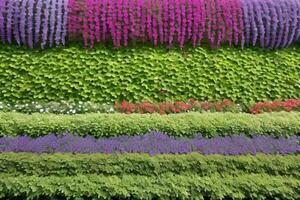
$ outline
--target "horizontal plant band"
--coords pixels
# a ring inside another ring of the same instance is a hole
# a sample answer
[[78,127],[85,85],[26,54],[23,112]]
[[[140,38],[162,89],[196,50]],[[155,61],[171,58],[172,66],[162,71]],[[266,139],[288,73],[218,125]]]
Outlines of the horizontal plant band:
[[201,177],[195,174],[178,175],[169,173],[157,176],[143,176],[135,175],[113,176],[94,175],[82,176],[83,175],[65,177],[49,176],[45,177],[31,176],[18,176],[3,174],[0,175],[0,198],[8,198],[12,196],[22,198],[53,198],[58,197],[62,198],[93,199],[166,199],[220,199],[224,198],[233,199],[249,199],[247,198],[259,199],[299,200],[300,196],[300,180],[292,177],[278,176],[271,176],[264,174],[242,174],[237,176],[225,175],[213,175],[205,177]]
[[0,174],[10,174],[16,176],[21,175],[52,176],[68,176],[87,175],[91,174],[96,175],[124,175],[128,174],[148,176],[159,175],[166,173],[182,174],[189,173],[193,173],[199,176],[209,176],[213,174],[225,174],[240,175],[246,173],[250,173],[254,174],[265,173],[271,176],[288,176],[296,178],[300,178],[300,155],[287,155],[283,156],[277,155],[269,155],[259,154],[255,156],[248,155],[242,156],[230,156],[214,155],[204,156],[197,153],[193,153],[185,155],[162,155],[150,156],[147,154],[69,154],[43,154],[21,153],[0,153]]
[[277,138],[269,136],[254,135],[250,138],[242,134],[230,136],[209,138],[210,139],[204,138],[199,134],[192,138],[172,137],[160,132],[150,132],[141,136],[123,136],[107,138],[100,138],[96,139],[90,136],[84,137],[75,136],[68,133],[56,136],[57,135],[51,134],[36,138],[32,138],[25,136],[13,137],[4,137],[0,138],[0,152],[22,152],[45,153],[105,153],[109,154],[120,153],[147,153],[151,155],[162,154],[184,154],[196,152],[206,155],[216,154],[227,155],[245,155],[249,154],[254,155],[258,153],[271,154],[279,154],[283,155],[290,154],[296,154],[300,153],[300,137],[281,138]]
[[83,136],[108,137],[124,135],[142,135],[149,132],[150,130],[163,132],[173,136],[193,136],[197,134],[201,134],[205,137],[222,136],[245,134],[246,136],[259,135],[288,136],[299,135],[300,131],[300,112],[290,112],[266,113],[255,115],[243,113],[183,113],[166,115],[152,114],[133,114],[129,115],[125,114],[89,114],[67,115],[43,114],[35,114],[29,115],[11,112],[9,113],[0,113],[0,136],[11,136],[26,135],[32,137],[36,137],[46,135],[50,133],[60,134],[68,132]]
[[64,45],[67,39],[83,40],[86,47],[93,47],[95,43],[104,43],[111,42],[115,47],[126,46],[130,43],[135,43],[139,41],[153,43],[156,47],[159,43],[171,48],[175,44],[182,47],[190,42],[194,47],[206,42],[214,48],[226,43],[232,45],[249,46],[259,45],[264,48],[274,49],[287,46],[300,39],[300,4],[298,0],[263,0],[259,1],[253,0],[164,0],[160,1],[150,0],[126,0],[120,1],[112,0],[0,0],[0,38],[3,43],[15,43],[27,45],[32,48],[38,46],[42,47]]
[[63,48],[48,49],[43,51],[37,50],[29,50],[18,46],[0,45],[0,101],[14,103],[38,101],[58,101],[65,100],[101,103],[111,103],[126,100],[132,102],[138,102],[149,100],[158,102],[184,100],[194,98],[200,101],[210,100],[215,101],[221,101],[225,99],[230,99],[235,102],[247,103],[270,100],[283,99],[300,99],[300,49],[298,43],[288,48],[275,51],[268,51],[258,48],[247,48],[243,50],[236,48],[225,47],[215,51],[200,47],[194,49],[188,48],[183,51],[177,48],[169,50],[165,48],[153,48],[149,46],[138,46],[134,48],[124,48],[117,50],[113,48],[99,45],[89,51],[76,44],[71,44]]

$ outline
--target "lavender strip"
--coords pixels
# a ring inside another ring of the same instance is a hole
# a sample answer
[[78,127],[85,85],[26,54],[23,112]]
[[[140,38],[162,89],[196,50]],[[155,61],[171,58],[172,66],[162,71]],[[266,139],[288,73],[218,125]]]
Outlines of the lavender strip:
[[65,38],[67,34],[68,20],[67,22],[68,18],[68,0],[63,0],[63,17],[62,30],[61,41],[64,46],[65,44]]
[[42,10],[43,4],[43,0],[37,0],[36,10],[35,19],[35,33],[34,42],[35,44],[38,43],[39,39],[40,39],[41,25],[41,20]]
[[34,4],[34,0],[29,0],[28,3],[28,10],[27,23],[28,21],[27,27],[28,45],[31,48],[33,48],[33,21],[34,9],[33,11]]
[[52,134],[34,139],[26,136],[22,136],[14,138],[8,137],[0,138],[0,152],[23,152],[46,153],[62,152],[85,153],[148,153],[152,155],[159,154],[184,154],[192,152],[198,152],[207,155],[212,154],[235,155],[263,153],[268,154],[294,154],[300,152],[300,137],[295,136],[290,138],[275,138],[271,136],[264,136],[258,135],[251,138],[241,135],[222,137],[217,137],[209,139],[204,138],[200,135],[193,138],[177,138],[169,136],[160,132],[151,132],[142,136],[122,136],[110,138],[103,138],[97,139],[90,136],[84,138],[67,133],[67,134],[56,136]]
[[21,41],[20,40],[20,32],[19,28],[20,14],[20,9],[21,1],[19,2],[16,1],[15,4],[14,20],[14,36],[16,42],[18,42],[16,43],[20,45]]
[[4,14],[5,10],[6,0],[0,0],[0,34],[2,42],[3,43],[5,43],[6,40],[5,35],[5,21]]
[[27,0],[23,0],[21,5],[20,14],[20,30],[21,42],[24,44],[26,44],[26,30],[25,26],[26,28],[26,23],[28,19],[27,15],[26,17],[27,9]]
[[8,1],[8,3],[7,8],[8,6],[7,14],[7,18],[6,16],[7,20],[6,26],[7,34],[7,39],[8,43],[11,43],[12,39],[12,17],[14,13],[14,1]]

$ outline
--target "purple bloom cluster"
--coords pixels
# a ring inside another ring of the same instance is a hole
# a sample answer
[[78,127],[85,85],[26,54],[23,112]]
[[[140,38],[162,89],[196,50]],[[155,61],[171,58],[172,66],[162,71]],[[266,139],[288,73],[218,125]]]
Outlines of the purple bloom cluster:
[[245,28],[244,29],[245,40],[246,44],[252,44],[253,46],[259,43],[261,47],[274,49],[275,48],[285,47],[296,41],[300,39],[300,4],[299,0],[241,0],[242,10],[243,8],[244,24]]
[[148,153],[152,155],[159,154],[183,154],[193,152],[198,152],[206,155],[211,154],[236,155],[247,154],[265,153],[266,154],[283,154],[300,153],[300,137],[282,138],[275,138],[271,136],[262,136],[258,135],[251,138],[241,135],[211,138],[211,139],[204,138],[200,135],[193,138],[175,138],[159,132],[152,132],[141,136],[122,136],[110,138],[103,138],[97,139],[90,136],[84,138],[70,134],[66,134],[57,136],[53,134],[33,139],[26,136],[15,137],[17,138],[6,137],[0,138],[0,152],[24,152],[47,153],[62,152],[85,153]]
[[19,44],[23,44],[28,46],[32,48],[37,45],[40,44],[42,48],[47,44],[52,45],[55,39],[55,45],[64,44],[67,30],[67,17],[68,13],[67,4],[67,0],[0,0],[0,36],[2,43],[11,43],[13,40]]

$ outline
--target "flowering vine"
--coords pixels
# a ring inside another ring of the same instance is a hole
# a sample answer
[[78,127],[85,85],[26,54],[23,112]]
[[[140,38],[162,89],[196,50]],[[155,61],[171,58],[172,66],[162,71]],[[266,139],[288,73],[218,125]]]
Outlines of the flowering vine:
[[226,43],[243,47],[249,45],[254,46],[258,44],[262,47],[271,49],[285,47],[300,39],[300,2],[296,0],[13,0],[0,0],[0,38],[3,43],[10,43],[14,42],[32,47],[39,46],[43,47],[64,44],[66,39],[83,39],[85,47],[93,47],[95,43],[112,41],[115,47],[126,46],[130,43],[143,42],[150,42],[155,46],[159,44],[165,45],[169,48],[176,45],[182,48],[189,42],[195,47],[205,42],[214,48]]

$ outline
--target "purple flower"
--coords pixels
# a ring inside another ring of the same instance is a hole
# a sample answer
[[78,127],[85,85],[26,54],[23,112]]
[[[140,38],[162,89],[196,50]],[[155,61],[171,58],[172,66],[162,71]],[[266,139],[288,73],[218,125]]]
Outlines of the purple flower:
[[4,15],[6,4],[6,0],[1,0],[0,3],[0,34],[2,42],[5,43],[6,39],[5,38],[5,22]]
[[275,48],[277,40],[277,35],[279,27],[280,29],[280,24],[279,24],[281,20],[281,8],[279,4],[273,2],[278,1],[274,0],[272,0],[275,10],[273,18],[272,27],[273,25],[272,33],[271,46],[270,46],[272,49]]
[[276,33],[278,21],[278,19],[276,11],[276,6],[273,1],[274,0],[267,0],[265,5],[266,5],[267,8],[264,9],[269,9],[268,15],[265,16],[267,22],[266,35],[266,44],[265,44],[267,48],[271,48],[275,45],[271,42],[276,40]]
[[13,21],[14,19],[14,28],[13,26],[14,37],[15,41],[20,45],[20,34],[19,27],[20,13],[20,9],[21,1],[16,1],[14,5],[14,16]]
[[300,17],[299,19],[300,13],[300,2],[297,0],[295,0],[295,2],[297,6],[296,8],[297,12],[297,20],[298,22],[296,26],[297,26],[297,30],[296,33],[297,33],[295,37],[295,39],[296,41],[300,39]]
[[278,3],[278,8],[279,14],[278,12],[279,20],[279,32],[277,34],[277,39],[276,46],[274,47],[279,48],[282,44],[282,43],[284,31],[285,26],[286,22],[287,14],[288,14],[284,4],[282,1],[283,0],[279,0]]
[[55,28],[56,22],[56,18],[57,2],[59,0],[52,0],[49,8],[50,16],[50,22],[49,24],[50,28],[50,32],[48,40],[49,40],[49,46],[52,47],[53,43],[53,36],[56,29]]
[[63,16],[62,12],[63,6],[63,0],[57,0],[57,24],[55,34],[55,43],[57,47],[60,44],[62,32],[62,24]]
[[34,12],[33,8],[34,4],[34,0],[29,0],[28,3],[28,7],[27,24],[27,38],[28,46],[31,48],[33,48],[33,20]]
[[255,19],[258,24],[258,34],[260,39],[260,43],[261,47],[265,47],[264,46],[265,29],[262,17],[262,8],[259,1],[257,0],[253,0],[254,4],[253,4],[255,12],[256,10],[255,16],[256,18]]
[[299,1],[297,0],[291,0],[291,8],[290,6],[291,12],[291,23],[290,30],[291,28],[290,36],[288,40],[287,45],[293,44],[291,43],[295,41],[296,30],[300,27],[297,27],[298,19],[297,11],[298,12],[300,8],[300,7],[297,6],[300,4],[296,3]]
[[45,3],[44,17],[43,24],[43,31],[41,47],[44,48],[47,43],[48,35],[48,29],[49,19],[50,5],[51,1],[46,0]]
[[36,8],[35,19],[35,33],[34,42],[35,44],[39,42],[40,37],[41,25],[41,15],[43,4],[43,0],[37,0]]
[[10,44],[12,40],[12,17],[14,13],[14,4],[18,2],[10,1],[8,1],[7,6],[8,10],[7,8],[7,13],[6,20],[7,18],[6,24],[7,36],[7,40]]
[[287,3],[286,1],[284,2],[282,2],[284,6],[285,20],[284,39],[283,37],[282,45],[280,46],[285,47],[286,47],[286,46],[288,42],[289,34],[290,30],[290,26],[291,18],[290,14],[293,13],[291,9],[292,4],[292,0],[291,1]]
[[56,136],[52,134],[37,138],[34,139],[26,136],[20,136],[15,138],[7,137],[0,138],[0,152],[25,152],[46,153],[63,152],[86,153],[148,153],[152,155],[159,154],[181,154],[193,152],[198,152],[206,155],[211,154],[236,155],[261,153],[270,154],[285,154],[300,153],[300,137],[295,136],[288,138],[281,137],[277,138],[270,136],[263,136],[259,135],[249,138],[243,135],[226,136],[226,137],[203,138],[200,134],[195,136],[194,138],[177,138],[158,132],[150,132],[150,133],[138,136],[121,136],[109,138],[103,138],[97,139],[91,136],[81,137],[70,134],[65,134]]
[[24,44],[26,44],[26,32],[25,28],[27,21],[26,11],[27,1],[29,0],[23,0],[21,5],[20,14],[20,30],[21,42]]
[[65,40],[67,33],[68,23],[67,25],[68,21],[68,0],[63,0],[63,19],[62,30],[61,41],[64,46],[65,44]]

